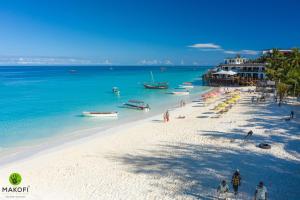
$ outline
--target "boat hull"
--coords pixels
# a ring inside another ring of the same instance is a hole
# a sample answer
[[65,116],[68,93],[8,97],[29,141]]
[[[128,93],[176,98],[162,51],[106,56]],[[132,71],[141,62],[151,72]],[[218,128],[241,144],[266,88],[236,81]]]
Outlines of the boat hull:
[[187,89],[191,89],[195,87],[192,85],[179,85],[180,88]]
[[171,94],[176,95],[189,95],[189,92],[171,92]]
[[168,89],[168,86],[166,85],[156,86],[154,85],[144,84],[144,87],[147,89]]
[[100,117],[107,118],[105,117],[114,118],[118,117],[118,112],[82,112],[82,115],[88,117]]
[[142,106],[138,106],[125,103],[126,104],[123,104],[125,108],[133,109],[138,110],[149,111],[149,107]]

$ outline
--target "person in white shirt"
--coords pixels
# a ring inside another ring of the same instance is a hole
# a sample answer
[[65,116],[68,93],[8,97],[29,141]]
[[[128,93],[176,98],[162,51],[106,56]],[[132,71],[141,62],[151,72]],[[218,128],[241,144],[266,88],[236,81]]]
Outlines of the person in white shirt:
[[261,181],[260,181],[258,186],[256,187],[255,196],[254,200],[267,200],[267,188],[265,187],[263,182]]
[[225,200],[229,191],[229,187],[225,180],[223,180],[218,187],[217,190],[219,198],[224,198]]

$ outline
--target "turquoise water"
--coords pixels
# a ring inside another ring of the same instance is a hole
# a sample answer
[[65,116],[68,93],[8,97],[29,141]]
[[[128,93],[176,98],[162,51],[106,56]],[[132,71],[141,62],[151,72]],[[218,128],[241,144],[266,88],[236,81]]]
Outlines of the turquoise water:
[[[178,97],[165,93],[184,81],[193,81],[195,85],[199,86],[192,90],[194,94],[198,93],[208,88],[201,86],[202,82],[199,78],[209,67],[169,67],[162,71],[160,67],[127,67],[123,66],[119,67],[94,67],[90,66],[64,67],[9,67],[0,67],[0,135],[0,148],[19,146],[25,142],[43,139],[64,134],[71,134],[76,131],[90,128],[99,127],[108,128],[106,127],[117,125],[123,122],[150,116],[156,113],[161,112],[172,104],[176,103],[181,99],[190,98],[188,97]],[[84,117],[81,116],[82,111],[119,111],[119,120],[107,120]],[[136,99],[143,100],[151,106],[151,111],[147,113],[139,111],[125,109],[120,107],[125,102],[130,99]],[[142,83],[151,80],[150,71],[152,71],[156,81],[168,81],[170,85],[169,90],[148,90],[143,88]],[[121,95],[119,97],[112,94],[111,89],[115,86],[119,87],[121,91]]]

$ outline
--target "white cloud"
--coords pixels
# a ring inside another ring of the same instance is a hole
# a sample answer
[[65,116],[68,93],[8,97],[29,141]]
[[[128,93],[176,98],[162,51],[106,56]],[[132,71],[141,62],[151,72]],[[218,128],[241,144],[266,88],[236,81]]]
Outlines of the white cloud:
[[229,54],[238,54],[237,51],[225,50],[224,53]]
[[138,64],[147,65],[156,65],[160,63],[161,62],[155,59],[153,60],[148,60],[144,59],[144,60],[139,61]]
[[225,50],[224,53],[229,54],[235,54],[250,55],[255,55],[259,54],[259,51],[251,50],[245,50],[235,51],[229,50]]
[[192,48],[207,49],[221,49],[221,47],[222,46],[211,43],[196,43],[198,44],[189,45],[188,47]]
[[240,50],[236,51],[232,50],[225,50],[219,45],[212,43],[196,43],[198,44],[189,45],[188,47],[192,48],[196,48],[201,50],[202,51],[221,51],[225,53],[226,54],[234,54],[251,55],[258,55],[259,53],[259,51],[251,50]]
[[112,65],[112,62],[110,60],[106,59],[103,63],[100,64],[107,65]]
[[173,65],[173,62],[170,60],[165,60],[164,64],[169,65]]
[[143,65],[173,65],[173,62],[172,61],[167,59],[165,60],[156,60],[158,59],[148,60],[144,59],[140,61],[139,60],[138,64]]
[[0,64],[3,65],[52,65],[50,64],[55,65],[76,64],[83,64],[81,65],[88,64],[97,64],[91,61],[92,60],[78,58],[62,57],[28,57],[8,56],[3,56],[1,57],[0,58]]

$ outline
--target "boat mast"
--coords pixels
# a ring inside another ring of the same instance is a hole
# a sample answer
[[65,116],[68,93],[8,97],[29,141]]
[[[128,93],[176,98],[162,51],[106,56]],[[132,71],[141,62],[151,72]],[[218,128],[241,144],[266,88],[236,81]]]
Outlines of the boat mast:
[[154,83],[154,77],[152,71],[150,71],[152,83]]

